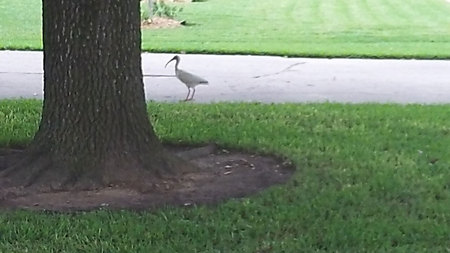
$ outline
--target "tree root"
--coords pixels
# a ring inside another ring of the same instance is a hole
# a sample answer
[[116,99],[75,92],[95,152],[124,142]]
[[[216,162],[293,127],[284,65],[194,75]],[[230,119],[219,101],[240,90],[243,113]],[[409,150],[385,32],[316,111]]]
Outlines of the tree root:
[[85,161],[82,165],[69,159],[55,159],[53,155],[47,152],[23,152],[7,156],[6,159],[14,159],[15,163],[7,168],[0,171],[0,189],[23,189],[27,191],[38,192],[75,191],[92,190],[116,187],[132,189],[140,192],[163,191],[178,183],[183,174],[199,170],[188,161],[197,155],[214,150],[210,145],[176,156],[165,151],[156,158],[152,156],[144,157],[137,155],[118,156],[111,153],[104,161]]

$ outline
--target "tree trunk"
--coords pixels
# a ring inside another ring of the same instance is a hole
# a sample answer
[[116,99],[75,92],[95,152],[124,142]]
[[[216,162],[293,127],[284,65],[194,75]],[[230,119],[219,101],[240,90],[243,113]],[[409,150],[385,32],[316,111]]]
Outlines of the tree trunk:
[[41,191],[58,190],[89,189],[116,185],[146,189],[152,186],[152,179],[191,169],[187,164],[170,155],[165,151],[154,133],[147,114],[142,76],[140,51],[141,41],[139,0],[43,0],[44,87],[44,99],[42,117],[39,129],[21,162],[3,172],[11,185],[31,187],[36,185]]

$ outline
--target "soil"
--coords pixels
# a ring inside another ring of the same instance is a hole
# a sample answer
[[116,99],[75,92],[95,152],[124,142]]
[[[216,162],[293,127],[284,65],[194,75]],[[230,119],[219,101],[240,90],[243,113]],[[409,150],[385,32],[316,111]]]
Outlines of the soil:
[[182,23],[183,22],[172,19],[164,17],[154,17],[150,20],[144,20],[141,25],[142,28],[145,29],[151,29],[170,28],[176,28],[182,26]]
[[[35,193],[20,189],[13,191],[4,189],[0,185],[0,209],[23,209],[61,211],[74,211],[104,209],[121,210],[125,209],[132,210],[144,210],[153,209],[165,206],[182,206],[186,207],[204,204],[216,204],[232,198],[239,198],[255,194],[273,185],[285,183],[294,172],[293,165],[289,162],[275,157],[236,151],[227,150],[212,144],[203,147],[165,146],[168,150],[199,167],[199,172],[185,174],[180,177],[176,184],[168,183],[162,178],[153,191],[139,192],[134,190],[117,187],[111,187],[88,191],[78,191]],[[6,168],[11,157],[22,150],[2,149],[0,153],[0,171]]]

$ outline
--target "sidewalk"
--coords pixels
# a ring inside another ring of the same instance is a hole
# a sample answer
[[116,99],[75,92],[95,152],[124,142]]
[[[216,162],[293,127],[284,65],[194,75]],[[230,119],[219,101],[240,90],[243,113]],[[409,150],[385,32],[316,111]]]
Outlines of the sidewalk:
[[[260,56],[180,55],[181,59],[179,67],[209,80],[209,86],[198,86],[194,102],[206,103],[224,101],[236,101],[274,103],[289,102],[338,102],[361,103],[365,102],[398,103],[450,103],[450,61],[418,60],[383,60],[337,59],[286,58],[280,57]],[[0,51],[0,98],[42,98],[42,52],[8,51]],[[172,58],[174,54],[153,54],[143,53],[142,58],[146,96],[148,100],[175,102],[184,99],[188,89],[174,77],[174,63],[164,68],[165,63]]]

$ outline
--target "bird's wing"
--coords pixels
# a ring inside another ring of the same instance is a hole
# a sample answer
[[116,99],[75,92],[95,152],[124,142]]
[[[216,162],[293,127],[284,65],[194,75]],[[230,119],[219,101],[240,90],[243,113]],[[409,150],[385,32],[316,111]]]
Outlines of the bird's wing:
[[180,69],[178,69],[177,74],[177,76],[183,83],[188,84],[198,85],[199,84],[208,84],[208,81],[204,79],[203,78],[188,72]]

